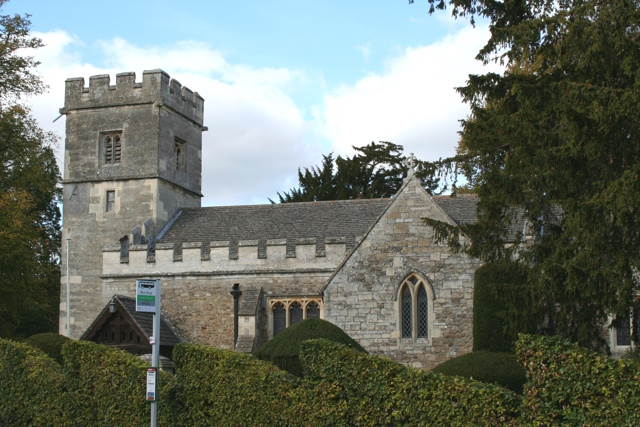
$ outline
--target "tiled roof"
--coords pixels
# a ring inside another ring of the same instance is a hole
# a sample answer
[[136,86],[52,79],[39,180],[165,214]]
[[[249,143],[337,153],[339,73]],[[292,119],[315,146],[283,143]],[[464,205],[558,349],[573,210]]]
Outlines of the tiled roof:
[[[115,297],[144,332],[147,338],[153,337],[153,313],[141,312],[136,311],[136,302],[134,298],[121,295],[116,295]],[[178,337],[176,332],[165,315],[162,313],[160,332],[161,345],[166,346],[173,346],[183,341],[180,337]]]
[[433,198],[436,202],[454,221],[460,225],[464,225],[477,222],[477,212],[478,196],[470,194],[467,194],[454,197],[448,196],[434,196]]
[[[121,295],[114,295],[114,298],[140,328],[143,332],[148,340],[153,334],[153,313],[137,312],[134,298]],[[186,341],[184,338],[163,312],[161,316],[160,341],[162,346],[174,346],[179,343]],[[97,332],[96,326],[108,319],[109,314],[109,304],[107,304],[85,332],[80,339],[85,340],[92,339],[94,334]]]
[[189,208],[183,209],[176,221],[157,243],[167,243],[240,240],[315,238],[320,236],[331,237],[341,237],[363,235],[369,227],[384,210],[391,199],[359,199],[324,202],[312,202],[220,207]]
[[[180,216],[156,243],[174,243],[241,240],[315,238],[320,236],[333,237],[362,236],[386,208],[392,199],[367,199],[258,205],[192,208],[182,209]],[[477,196],[465,195],[454,198],[447,196],[438,196],[433,198],[459,225],[476,221]]]

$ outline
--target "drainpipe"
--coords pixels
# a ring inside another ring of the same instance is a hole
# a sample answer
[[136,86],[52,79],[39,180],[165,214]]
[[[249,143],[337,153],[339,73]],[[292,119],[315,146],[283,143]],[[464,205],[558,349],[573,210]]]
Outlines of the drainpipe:
[[231,294],[234,300],[234,351],[237,342],[238,334],[239,302],[239,298],[243,292],[239,290],[239,284],[233,284]]

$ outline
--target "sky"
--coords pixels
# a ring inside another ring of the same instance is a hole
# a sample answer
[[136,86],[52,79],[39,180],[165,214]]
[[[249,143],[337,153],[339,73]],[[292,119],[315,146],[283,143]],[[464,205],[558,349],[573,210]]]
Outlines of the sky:
[[113,84],[116,73],[134,71],[139,82],[144,70],[160,69],[205,98],[204,124],[209,128],[203,135],[203,206],[269,203],[279,193],[297,186],[297,169],[321,164],[323,154],[353,156],[352,146],[362,146],[374,141],[392,141],[422,160],[433,160],[454,154],[458,141],[459,121],[470,113],[454,88],[464,85],[469,75],[495,70],[495,66],[485,66],[474,58],[489,36],[488,28],[481,23],[473,27],[464,19],[453,20],[449,11],[429,15],[427,0],[409,5],[407,0],[314,0],[210,1],[139,0],[100,2],[61,0],[12,0],[3,6],[1,14],[31,14],[32,34],[42,39],[46,46],[30,53],[41,62],[37,71],[49,88],[48,93],[25,99],[42,128],[56,133],[61,138],[56,153],[60,163],[63,156],[65,116],[54,122],[64,102],[64,83],[67,78],[84,77],[86,86],[91,75],[110,74]]

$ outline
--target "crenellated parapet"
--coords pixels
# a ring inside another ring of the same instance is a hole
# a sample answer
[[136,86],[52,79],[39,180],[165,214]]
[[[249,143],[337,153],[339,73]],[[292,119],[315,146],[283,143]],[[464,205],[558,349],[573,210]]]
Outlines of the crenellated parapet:
[[[138,274],[215,274],[215,272],[257,274],[261,272],[273,272],[325,270],[330,271],[334,269],[362,238],[363,236],[284,239],[248,240],[145,244],[133,244],[125,249],[121,244],[106,246],[103,250],[103,275],[108,276],[128,275],[134,272]],[[126,263],[123,263],[123,251],[126,252]]]
[[204,99],[197,93],[181,85],[177,80],[173,79],[164,71],[157,69],[143,72],[142,82],[136,82],[136,76],[134,72],[120,73],[116,75],[115,85],[111,85],[109,74],[90,76],[88,87],[85,87],[85,78],[68,78],[65,83],[65,105],[60,113],[65,113],[72,110],[108,107],[116,107],[140,104],[153,104],[171,109],[199,125],[203,125]]

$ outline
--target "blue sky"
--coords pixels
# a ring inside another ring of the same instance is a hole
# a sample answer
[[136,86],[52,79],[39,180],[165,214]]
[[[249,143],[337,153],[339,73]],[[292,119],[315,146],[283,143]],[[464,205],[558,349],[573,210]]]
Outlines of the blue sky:
[[34,53],[41,63],[38,71],[50,88],[49,93],[27,100],[42,127],[61,135],[58,159],[63,160],[64,117],[53,124],[64,101],[64,79],[83,76],[87,82],[90,75],[135,71],[139,81],[143,70],[160,68],[205,98],[205,123],[210,129],[203,136],[203,205],[266,203],[278,193],[297,184],[297,168],[320,164],[323,154],[352,155],[351,147],[385,139],[404,146],[406,153],[414,152],[418,158],[432,160],[453,154],[458,138],[458,120],[469,114],[453,87],[463,85],[468,74],[488,71],[474,57],[489,35],[485,26],[472,27],[466,20],[453,20],[448,12],[429,15],[427,0],[410,5],[406,0],[364,1],[311,0],[305,1],[269,0],[249,2],[213,1],[113,1],[105,3],[58,0],[12,0],[3,7],[2,14],[31,13],[32,32],[44,40],[46,47]]

